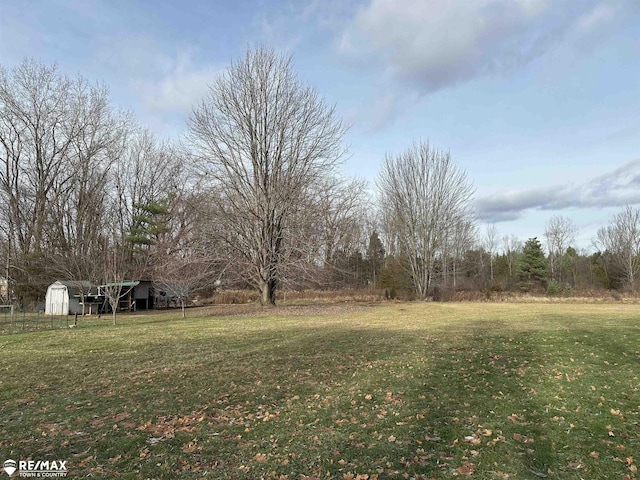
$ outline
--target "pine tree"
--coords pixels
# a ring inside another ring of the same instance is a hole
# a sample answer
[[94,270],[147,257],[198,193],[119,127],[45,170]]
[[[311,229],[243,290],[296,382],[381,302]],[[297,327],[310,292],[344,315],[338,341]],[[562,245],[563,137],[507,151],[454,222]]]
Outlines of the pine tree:
[[522,291],[529,291],[534,288],[538,287],[543,288],[547,278],[547,273],[548,263],[540,243],[536,237],[532,237],[526,241],[522,254],[518,263],[517,274],[520,281],[520,287]]
[[382,269],[385,257],[385,250],[377,232],[374,231],[371,235],[366,253],[366,259],[368,268],[369,280],[372,286],[377,286],[379,279],[381,269]]

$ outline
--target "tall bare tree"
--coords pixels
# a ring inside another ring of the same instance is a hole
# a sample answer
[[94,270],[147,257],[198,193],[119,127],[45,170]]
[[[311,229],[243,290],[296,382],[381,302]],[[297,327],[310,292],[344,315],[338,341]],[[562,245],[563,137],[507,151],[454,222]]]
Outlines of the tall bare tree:
[[406,256],[416,292],[420,298],[425,298],[430,292],[433,280],[436,255],[442,252],[447,236],[461,218],[471,218],[471,201],[473,190],[464,171],[453,162],[449,153],[431,148],[428,143],[420,143],[416,144],[397,156],[386,155],[377,184],[380,192],[381,208],[385,217],[385,229],[394,232],[401,250]]
[[281,277],[280,273],[289,243],[293,221],[312,185],[334,168],[344,153],[342,141],[346,128],[337,117],[334,109],[323,101],[313,89],[303,85],[294,73],[290,57],[284,57],[265,47],[250,49],[242,60],[235,62],[213,82],[205,99],[193,112],[189,120],[189,136],[202,172],[216,191],[218,206],[213,204],[223,240],[244,259],[246,280],[259,289],[263,305],[275,305],[275,295]]
[[337,249],[348,250],[362,247],[363,236],[362,231],[364,227],[361,222],[364,208],[364,194],[366,187],[365,181],[354,179],[343,179],[336,176],[330,176],[323,181],[318,183],[316,192],[313,196],[315,201],[313,208],[319,212],[318,234],[325,263],[331,266]]
[[523,245],[521,241],[514,235],[506,235],[502,237],[502,249],[506,259],[509,277],[510,282],[512,280],[515,274],[515,266],[516,268],[519,253],[522,251]]
[[549,260],[551,279],[562,282],[562,274],[560,266],[561,260],[568,248],[575,240],[575,236],[577,232],[577,228],[571,219],[565,216],[554,216],[547,222],[544,234],[546,239],[549,256]]
[[452,269],[453,289],[457,289],[457,281],[459,266],[463,261],[466,253],[473,248],[476,236],[476,226],[474,218],[468,215],[467,212],[462,212],[466,215],[454,222],[453,230],[449,238],[451,256],[452,258]]
[[493,224],[489,224],[491,225],[487,225],[483,241],[484,246],[489,254],[490,260],[490,278],[492,282],[494,279],[494,259],[498,245],[499,240],[497,227]]

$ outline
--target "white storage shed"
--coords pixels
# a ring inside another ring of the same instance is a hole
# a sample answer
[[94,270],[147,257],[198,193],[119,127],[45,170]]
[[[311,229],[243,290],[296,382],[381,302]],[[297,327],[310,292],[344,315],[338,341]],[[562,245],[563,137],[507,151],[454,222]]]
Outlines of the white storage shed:
[[83,289],[86,295],[91,286],[90,282],[81,281],[77,282],[56,281],[48,287],[45,299],[45,314],[50,315],[55,315],[82,314],[81,295]]

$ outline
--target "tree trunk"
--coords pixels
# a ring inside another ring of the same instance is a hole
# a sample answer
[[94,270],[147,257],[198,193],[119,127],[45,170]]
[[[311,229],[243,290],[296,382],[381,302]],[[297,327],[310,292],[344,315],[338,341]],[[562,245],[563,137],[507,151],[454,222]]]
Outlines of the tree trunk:
[[493,261],[493,255],[491,252],[490,257],[490,278],[493,283],[494,278]]
[[185,319],[186,317],[185,305],[185,301],[183,297],[181,300],[182,318]]
[[457,283],[457,261],[455,257],[454,256],[453,265],[453,288],[454,292],[456,291]]
[[261,302],[263,306],[275,306],[276,302],[276,280],[272,279],[265,281],[261,281],[259,287],[261,294]]

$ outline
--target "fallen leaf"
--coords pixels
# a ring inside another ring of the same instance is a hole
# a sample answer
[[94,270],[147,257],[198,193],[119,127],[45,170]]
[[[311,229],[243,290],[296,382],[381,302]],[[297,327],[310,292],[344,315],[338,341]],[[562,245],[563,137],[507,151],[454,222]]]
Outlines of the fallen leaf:
[[473,445],[477,445],[481,443],[481,439],[479,437],[473,436],[465,436],[464,439],[465,442],[470,443]]
[[472,475],[475,471],[475,464],[474,464],[470,462],[465,462],[464,464],[460,466],[457,470],[460,474],[465,475]]

